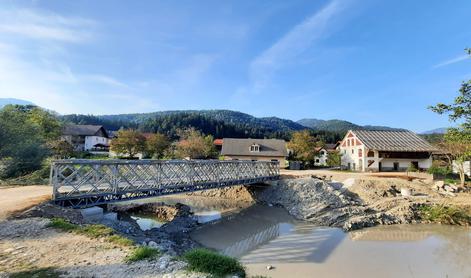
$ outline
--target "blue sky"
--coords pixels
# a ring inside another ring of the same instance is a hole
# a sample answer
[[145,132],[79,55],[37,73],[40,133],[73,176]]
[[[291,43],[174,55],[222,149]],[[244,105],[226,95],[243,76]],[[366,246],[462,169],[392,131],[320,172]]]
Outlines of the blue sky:
[[303,118],[343,119],[360,124],[386,125],[420,131],[450,125],[446,117],[433,114],[425,108],[438,102],[450,102],[457,93],[460,82],[471,78],[471,59],[466,57],[463,49],[471,46],[471,29],[469,25],[470,1],[376,1],[370,0],[288,1],[13,1],[0,1],[0,96],[26,99],[60,113],[114,114],[184,109],[232,109],[258,116],[275,116],[296,120]]

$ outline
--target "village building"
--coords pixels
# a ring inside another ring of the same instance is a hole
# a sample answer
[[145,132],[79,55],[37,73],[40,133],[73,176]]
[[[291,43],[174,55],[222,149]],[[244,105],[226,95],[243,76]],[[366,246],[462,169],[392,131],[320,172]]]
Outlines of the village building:
[[432,163],[432,153],[437,150],[424,139],[412,132],[408,131],[388,131],[366,130],[349,130],[340,145],[341,163],[342,168],[357,171],[369,171],[373,172],[390,171],[406,171],[412,167],[419,170],[425,170],[431,167]]
[[339,144],[326,144],[322,147],[318,147],[316,150],[318,154],[318,155],[315,156],[314,162],[314,166],[323,167],[324,167],[328,166],[327,162],[329,154],[330,153],[335,152],[338,145]]
[[271,161],[278,162],[281,168],[286,166],[286,158],[288,154],[285,140],[275,139],[244,139],[224,138],[222,146],[221,155],[223,155],[225,160],[240,160],[263,161]]
[[109,148],[110,140],[108,134],[104,127],[100,125],[79,125],[71,124],[65,126],[62,132],[61,139],[71,144],[75,151],[105,152],[109,152]]

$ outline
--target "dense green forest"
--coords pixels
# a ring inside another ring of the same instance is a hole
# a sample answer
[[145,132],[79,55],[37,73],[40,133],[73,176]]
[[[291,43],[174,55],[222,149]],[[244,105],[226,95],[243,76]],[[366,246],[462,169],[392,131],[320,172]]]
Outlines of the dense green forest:
[[[226,110],[185,110],[181,111],[170,111],[136,114],[106,115],[99,116],[85,115],[66,115],[61,117],[64,121],[80,124],[87,124],[102,125],[109,130],[117,130],[121,128],[130,128],[137,129],[143,132],[157,132],[165,134],[174,140],[177,136],[177,131],[184,128],[193,127],[205,134],[209,134],[217,138],[231,137],[234,138],[278,138],[289,140],[292,132],[307,129],[309,128],[290,120],[273,117],[258,118],[241,112]],[[313,135],[317,136],[320,140],[327,142],[335,142],[341,139],[345,132],[341,131],[332,132],[321,130],[312,131]]]

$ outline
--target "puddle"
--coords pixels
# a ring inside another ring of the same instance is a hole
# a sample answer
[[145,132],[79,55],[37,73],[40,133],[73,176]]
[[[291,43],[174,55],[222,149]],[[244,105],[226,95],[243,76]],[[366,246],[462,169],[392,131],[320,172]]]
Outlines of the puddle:
[[[173,205],[180,203],[189,206],[195,217],[200,224],[211,222],[236,214],[243,209],[251,206],[254,203],[246,202],[238,202],[230,200],[195,196],[176,195],[162,197],[145,199],[121,203],[124,205],[131,203],[136,203],[140,204],[149,203],[164,203],[168,205]],[[129,215],[136,221],[140,228],[144,231],[162,226],[165,222],[160,221],[151,215],[133,214]]]
[[147,215],[131,215],[130,217],[134,220],[136,221],[142,231],[146,231],[151,229],[154,228],[158,228],[165,224],[167,222],[157,220],[151,216]]

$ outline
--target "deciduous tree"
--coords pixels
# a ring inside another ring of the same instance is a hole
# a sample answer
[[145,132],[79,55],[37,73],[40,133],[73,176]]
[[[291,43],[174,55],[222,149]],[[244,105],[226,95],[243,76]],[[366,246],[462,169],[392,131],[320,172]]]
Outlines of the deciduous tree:
[[315,157],[318,153],[316,149],[319,145],[319,144],[314,136],[313,137],[307,129],[302,131],[294,132],[291,139],[288,144],[288,147],[293,153],[294,158],[301,161],[311,163],[314,161]]
[[171,143],[167,136],[163,134],[159,133],[155,133],[155,134],[150,135],[150,137],[148,138],[146,143],[147,147],[147,153],[150,155],[154,158],[159,159],[163,157],[165,152],[169,147]]
[[127,156],[133,158],[139,153],[143,153],[146,149],[146,139],[143,134],[136,130],[130,129],[124,130],[126,129],[122,129],[117,132],[117,137],[112,140],[110,145],[110,149],[114,152],[118,154]]
[[[459,92],[459,95],[455,98],[453,103],[451,104],[438,103],[437,105],[428,107],[433,111],[439,114],[449,114],[449,119],[454,122],[462,120],[463,121],[459,128],[452,128],[448,130],[444,137],[444,141],[440,145],[446,154],[447,153],[452,161],[453,166],[459,173],[462,187],[465,183],[465,172],[464,165],[465,161],[469,161],[471,158],[471,80],[462,82]],[[466,49],[467,53],[471,55],[471,49]]]
[[201,132],[193,128],[188,129],[179,131],[180,139],[176,144],[176,156],[180,158],[200,159],[207,158],[215,158],[217,155],[217,151],[213,143],[214,139],[211,135],[204,136]]

